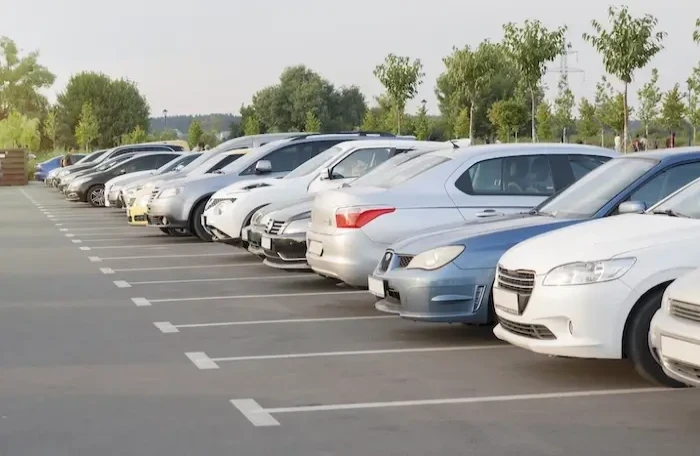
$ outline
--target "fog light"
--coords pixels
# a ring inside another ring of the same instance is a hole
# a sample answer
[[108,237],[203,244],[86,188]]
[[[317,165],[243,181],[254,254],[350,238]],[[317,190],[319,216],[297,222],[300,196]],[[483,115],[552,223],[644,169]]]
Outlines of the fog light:
[[571,335],[573,335],[573,325],[572,321],[569,321],[568,325],[568,329]]

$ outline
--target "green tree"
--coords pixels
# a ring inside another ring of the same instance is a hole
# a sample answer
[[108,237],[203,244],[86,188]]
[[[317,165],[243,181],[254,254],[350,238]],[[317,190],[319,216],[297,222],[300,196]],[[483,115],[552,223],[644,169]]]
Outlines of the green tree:
[[538,140],[547,141],[552,141],[554,136],[553,134],[554,120],[549,103],[545,101],[545,102],[539,104],[536,114],[537,128],[536,132]]
[[40,91],[51,86],[55,80],[55,76],[44,66],[38,63],[39,52],[32,52],[23,57],[20,56],[18,47],[14,41],[6,37],[0,37],[0,120],[9,115],[10,111],[14,110],[32,117],[37,117],[47,108],[48,103]]
[[[624,96],[618,92],[617,93],[604,75],[596,86],[596,94],[595,99],[596,115],[602,129],[607,128],[618,134],[624,131]],[[632,109],[628,108],[630,114]],[[601,134],[605,134],[603,130]]]
[[455,138],[464,138],[468,137],[469,133],[470,126],[469,109],[463,108],[460,112],[455,121],[453,128]]
[[496,129],[499,139],[502,141],[510,142],[511,135],[516,135],[517,140],[517,134],[520,129],[527,121],[527,114],[525,106],[517,100],[511,99],[509,100],[504,100],[493,103],[490,108],[488,114],[489,119]]
[[672,89],[665,93],[663,97],[661,111],[661,124],[670,132],[679,129],[683,124],[683,120],[685,113],[685,107],[683,99],[683,94],[681,93],[679,84],[675,84]]
[[695,29],[693,33],[693,38],[694,42],[699,43],[700,43],[700,18],[697,18],[695,24]]
[[414,119],[414,123],[415,135],[418,140],[427,140],[430,136],[431,131],[430,120],[427,113],[426,104],[425,100],[423,100],[420,107],[418,109]]
[[308,111],[306,117],[306,121],[304,131],[307,132],[321,132],[321,125],[320,121],[312,111]]
[[383,125],[381,119],[379,119],[377,115],[372,109],[366,111],[364,118],[361,125],[361,130],[366,131],[383,131]]
[[599,126],[596,119],[596,106],[587,99],[586,98],[582,98],[579,103],[579,114],[578,131],[580,136],[588,140],[598,134],[599,130]]
[[567,135],[567,131],[574,125],[573,110],[575,106],[575,98],[573,93],[570,88],[567,75],[562,73],[558,85],[558,94],[554,101],[554,123],[557,129],[561,133],[561,137],[564,141]]
[[397,121],[397,133],[401,134],[401,122],[405,109],[406,102],[414,98],[425,75],[422,71],[423,66],[420,60],[417,59],[411,62],[409,57],[397,56],[393,54],[389,54],[385,59],[384,63],[377,65],[374,71],[374,75],[385,88],[393,104]]
[[0,148],[22,148],[35,151],[38,149],[40,143],[39,122],[37,118],[29,118],[16,110],[12,110],[5,119],[0,120]]
[[491,43],[487,40],[481,43],[474,51],[468,45],[460,49],[454,48],[451,55],[443,59],[446,69],[445,73],[452,88],[454,88],[453,101],[458,104],[460,109],[469,108],[469,137],[474,137],[475,111],[483,100],[493,78],[498,69],[500,45]]
[[191,149],[192,148],[196,147],[201,141],[202,136],[204,132],[199,122],[195,120],[190,125],[188,131],[188,143]]
[[92,105],[87,101],[82,107],[78,122],[75,131],[75,136],[77,143],[86,151],[90,151],[89,147],[95,140],[99,138],[100,132],[100,127],[99,122],[93,111]]
[[687,119],[692,128],[692,137],[693,145],[695,145],[697,141],[697,129],[700,124],[700,65],[692,69],[694,70],[687,81],[688,91],[688,103],[686,111]]
[[260,134],[261,128],[260,122],[257,116],[254,114],[247,117],[244,124],[244,136],[255,135]]
[[627,7],[624,6],[620,8],[610,7],[608,11],[608,18],[610,30],[605,29],[601,23],[594,19],[591,24],[594,30],[593,34],[584,33],[583,38],[593,46],[603,57],[603,63],[607,73],[616,76],[624,85],[623,93],[624,121],[622,142],[624,151],[626,151],[629,137],[628,126],[629,121],[628,86],[632,82],[635,71],[646,66],[651,59],[664,48],[661,43],[665,35],[665,32],[655,31],[658,21],[653,15],[646,15],[640,18],[631,17]]
[[56,150],[56,142],[57,130],[56,115],[54,110],[50,110],[47,114],[42,126],[44,135],[51,140],[51,144],[52,150]]
[[138,144],[142,143],[147,142],[148,138],[147,132],[138,124],[135,129],[130,132],[123,135],[121,139],[121,144]]
[[239,137],[243,134],[241,121],[239,119],[238,121],[234,120],[229,124],[228,131],[228,139],[231,139]]
[[100,126],[100,134],[96,141],[96,145],[103,148],[110,147],[120,142],[122,135],[130,133],[138,126],[147,132],[149,128],[149,115],[150,109],[147,102],[134,83],[123,79],[114,80],[103,74],[88,72],[84,72],[72,76],[65,89],[57,98],[57,116],[60,142],[66,145],[75,144],[72,135],[78,123],[82,107],[86,103],[90,103],[94,114]]
[[652,71],[651,79],[642,86],[637,92],[639,103],[639,111],[638,115],[644,126],[645,132],[645,136],[648,137],[649,133],[649,126],[655,122],[659,115],[659,103],[661,102],[662,96],[661,92],[658,86],[658,81],[659,75],[658,71],[655,67]]
[[536,142],[536,121],[537,103],[536,98],[541,80],[545,73],[547,64],[565,52],[568,46],[565,36],[567,28],[563,27],[550,31],[538,20],[532,21],[526,20],[523,26],[519,26],[513,23],[508,23],[503,26],[505,34],[504,41],[505,46],[509,50],[516,65],[521,75],[522,81],[528,91],[530,96],[532,127],[532,141]]
[[164,129],[164,130],[159,133],[160,134],[155,135],[154,140],[161,141],[166,141],[177,140],[178,138],[177,134],[174,130],[170,129]]
[[216,130],[212,129],[210,130],[204,131],[200,138],[200,142],[209,147],[212,148],[219,144],[218,134],[220,133]]

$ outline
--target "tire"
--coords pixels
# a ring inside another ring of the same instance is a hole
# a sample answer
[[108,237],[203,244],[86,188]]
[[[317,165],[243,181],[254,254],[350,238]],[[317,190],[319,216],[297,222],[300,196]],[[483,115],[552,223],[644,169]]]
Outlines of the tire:
[[662,297],[665,289],[658,289],[646,296],[630,317],[625,336],[624,345],[627,356],[633,364],[636,371],[644,378],[654,384],[675,388],[681,388],[687,385],[672,379],[665,374],[649,344],[649,333],[651,321],[654,315],[661,306]]
[[165,234],[170,235],[170,229],[166,228],[161,228],[163,227],[159,228],[160,231]]
[[98,185],[91,186],[86,193],[87,197],[87,201],[91,206],[96,207],[103,207],[105,203],[104,185]]
[[201,217],[205,209],[206,204],[209,199],[205,199],[197,204],[195,208],[192,213],[192,217],[191,224],[192,229],[190,231],[203,241],[206,242],[212,242],[212,237],[208,234],[204,228],[201,223]]
[[177,237],[185,237],[190,236],[190,232],[183,228],[170,228],[169,230],[168,228],[168,233],[170,236]]

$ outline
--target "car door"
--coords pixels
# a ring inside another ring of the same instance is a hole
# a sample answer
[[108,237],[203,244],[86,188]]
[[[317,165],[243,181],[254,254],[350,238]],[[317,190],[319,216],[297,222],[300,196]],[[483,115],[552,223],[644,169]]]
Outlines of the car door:
[[555,175],[549,154],[537,154],[494,157],[483,157],[469,161],[446,182],[446,190],[466,220],[523,212],[534,207],[556,191],[557,186],[554,182],[563,180]]

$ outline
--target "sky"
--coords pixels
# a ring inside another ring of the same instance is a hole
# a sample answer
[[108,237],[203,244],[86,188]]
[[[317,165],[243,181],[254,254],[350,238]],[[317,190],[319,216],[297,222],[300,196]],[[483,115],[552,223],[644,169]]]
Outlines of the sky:
[[[47,93],[51,101],[62,90],[72,74],[89,70],[134,80],[151,105],[151,114],[158,117],[166,108],[170,115],[238,111],[242,103],[249,103],[255,91],[275,83],[284,67],[303,63],[337,85],[359,85],[370,103],[383,89],[371,72],[389,52],[422,60],[426,74],[418,96],[406,108],[412,112],[424,98],[431,114],[438,114],[434,92],[435,80],[444,68],[442,60],[455,46],[476,45],[484,39],[501,40],[503,23],[537,18],[549,27],[568,25],[568,39],[576,53],[569,56],[569,67],[585,70],[581,73],[570,72],[570,85],[577,98],[593,96],[596,83],[604,73],[601,57],[580,36],[591,29],[591,19],[605,21],[610,0],[563,1],[559,0],[492,0],[485,2],[470,0],[354,0],[350,3],[327,0],[197,0],[0,0],[0,34],[12,38],[24,52],[39,50],[41,62],[57,75],[56,83]],[[633,15],[654,14],[659,20],[659,28],[669,33],[664,42],[666,49],[635,75],[630,96],[632,105],[637,101],[635,93],[656,66],[659,70],[662,91],[686,80],[694,66],[700,63],[700,47],[691,41],[695,19],[700,17],[700,3],[696,0],[626,0]],[[554,98],[558,73],[545,76],[550,98]],[[550,67],[559,70],[558,61]]]

